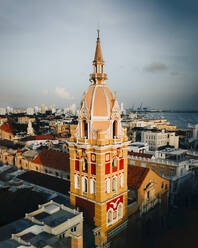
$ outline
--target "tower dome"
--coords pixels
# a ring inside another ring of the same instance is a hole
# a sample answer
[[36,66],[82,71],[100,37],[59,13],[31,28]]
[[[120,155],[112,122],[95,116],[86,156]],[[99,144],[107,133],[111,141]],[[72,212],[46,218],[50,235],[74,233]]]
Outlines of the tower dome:
[[85,93],[83,97],[81,108],[79,115],[79,120],[78,127],[75,135],[79,138],[96,139],[97,137],[97,132],[101,131],[105,132],[105,138],[110,139],[123,136],[123,131],[121,125],[120,109],[117,101],[115,96],[106,84],[107,78],[107,74],[103,73],[104,65],[100,41],[99,32],[98,30],[98,35],[96,45],[95,58],[94,56],[93,65],[94,73],[90,74],[90,80],[91,84],[88,89]]

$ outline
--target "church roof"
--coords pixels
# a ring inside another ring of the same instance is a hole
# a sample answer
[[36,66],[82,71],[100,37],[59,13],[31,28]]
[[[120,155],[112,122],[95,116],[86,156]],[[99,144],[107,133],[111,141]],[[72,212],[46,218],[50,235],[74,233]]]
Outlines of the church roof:
[[133,188],[138,189],[140,187],[149,171],[149,168],[145,168],[137,166],[134,166],[128,165],[128,186]]
[[94,84],[92,85],[91,85],[86,93],[84,98],[88,113],[92,117],[106,117],[110,119],[112,113],[113,105],[114,107],[115,98],[113,94],[107,85],[103,85],[99,86]]

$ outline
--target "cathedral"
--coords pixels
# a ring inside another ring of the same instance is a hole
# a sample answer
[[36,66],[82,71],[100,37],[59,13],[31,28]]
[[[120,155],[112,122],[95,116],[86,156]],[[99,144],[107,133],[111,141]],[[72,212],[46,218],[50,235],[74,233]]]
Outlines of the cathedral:
[[71,205],[78,208],[83,211],[86,219],[95,226],[100,228],[100,234],[105,242],[107,238],[107,232],[111,229],[122,223],[126,216],[128,188],[127,184],[128,152],[128,138],[126,133],[126,129],[122,128],[121,123],[120,109],[116,97],[109,88],[107,84],[107,74],[104,73],[104,64],[100,42],[99,31],[98,32],[95,55],[93,62],[93,72],[90,76],[90,84],[82,99],[81,107],[78,118],[78,124],[76,129],[72,130],[69,142],[70,162],[70,199]]

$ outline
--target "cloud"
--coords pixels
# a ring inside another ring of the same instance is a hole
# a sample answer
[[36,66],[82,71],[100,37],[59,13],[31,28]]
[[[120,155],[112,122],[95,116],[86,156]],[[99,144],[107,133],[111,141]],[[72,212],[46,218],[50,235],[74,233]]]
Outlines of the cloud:
[[65,88],[61,88],[57,87],[55,90],[55,93],[57,97],[67,100],[71,100],[75,98],[72,96],[71,95]]
[[49,95],[49,90],[46,89],[41,92],[45,95]]
[[178,76],[180,74],[177,72],[171,72],[170,75],[174,76]]
[[168,67],[166,64],[159,62],[154,62],[144,67],[144,69],[145,71],[153,73],[165,71],[169,68]]

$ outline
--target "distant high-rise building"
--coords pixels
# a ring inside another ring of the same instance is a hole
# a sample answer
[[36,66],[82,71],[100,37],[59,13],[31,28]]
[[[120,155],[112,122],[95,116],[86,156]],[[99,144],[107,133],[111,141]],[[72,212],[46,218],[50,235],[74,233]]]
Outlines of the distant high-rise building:
[[0,108],[0,115],[5,115],[6,113],[6,109],[4,108]]
[[12,113],[13,113],[13,108],[8,106],[7,105],[6,110],[7,114]]
[[35,114],[37,114],[39,111],[39,107],[37,106],[35,106],[34,109]]
[[49,109],[52,113],[53,115],[56,111],[56,107],[55,104],[51,104],[49,107]]
[[69,107],[67,105],[64,109],[64,114],[65,114],[69,113]]
[[29,120],[28,124],[27,133],[29,135],[34,135],[34,130],[32,126],[32,122]]
[[44,114],[46,113],[46,108],[45,104],[42,104],[40,105],[41,109],[41,113]]
[[28,107],[26,111],[27,115],[34,115],[34,109],[30,107],[29,108]]
[[76,104],[71,104],[69,108],[71,113],[71,114],[75,115],[76,111]]

